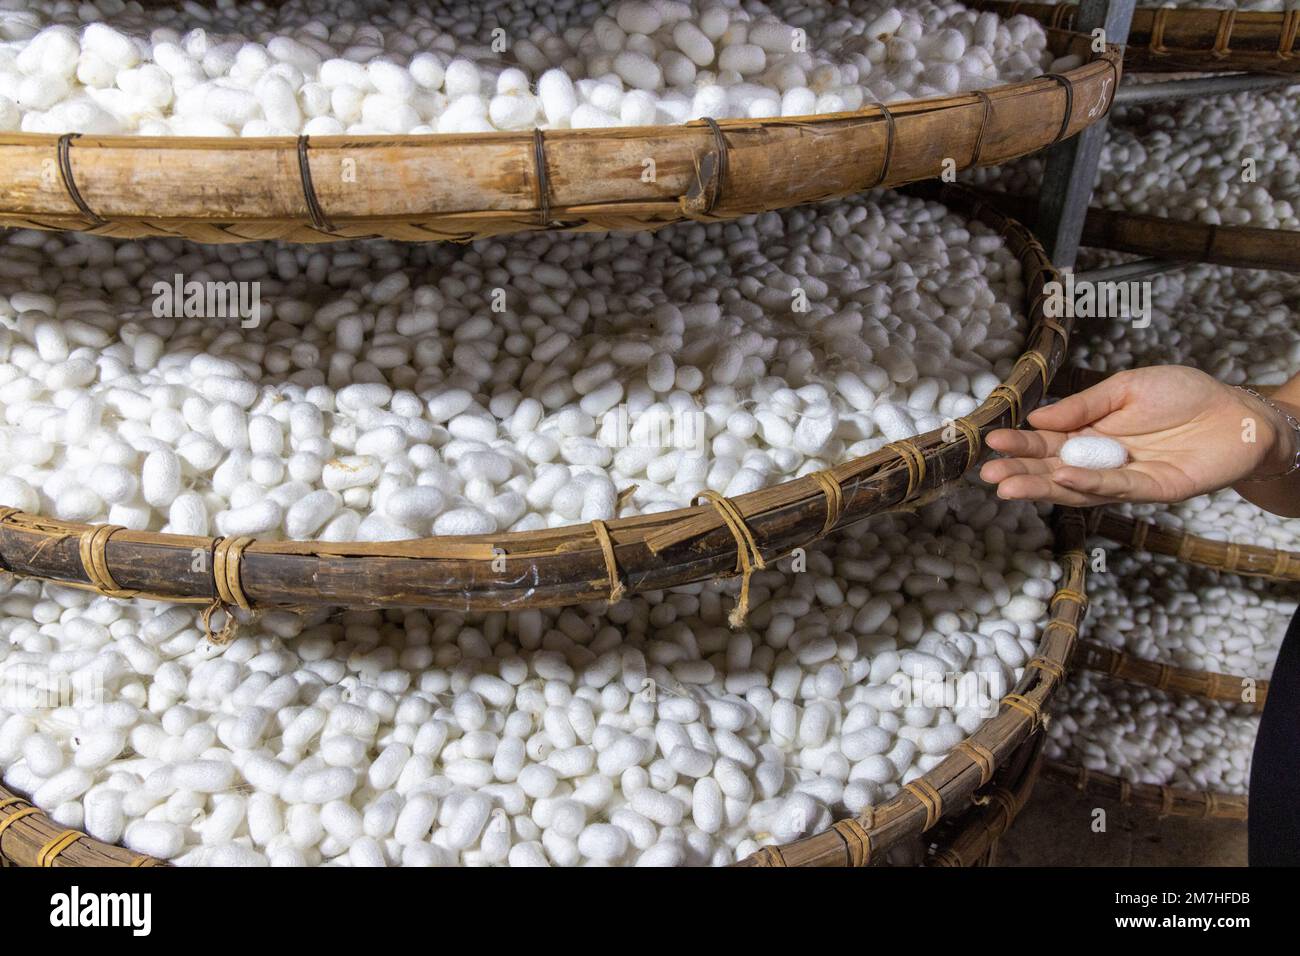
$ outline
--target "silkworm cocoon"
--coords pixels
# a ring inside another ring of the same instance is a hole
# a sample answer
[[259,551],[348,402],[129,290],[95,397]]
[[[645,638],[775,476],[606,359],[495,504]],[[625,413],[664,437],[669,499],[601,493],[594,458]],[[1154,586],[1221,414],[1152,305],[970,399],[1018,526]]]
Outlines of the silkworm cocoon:
[[583,829],[577,840],[577,846],[579,853],[586,858],[602,862],[613,862],[623,857],[628,852],[628,839],[626,833],[615,825],[595,823]]
[[1061,461],[1066,465],[1090,469],[1110,469],[1122,467],[1128,460],[1128,453],[1124,445],[1113,439],[1097,436],[1077,436],[1066,441],[1060,451]]
[[126,827],[123,841],[125,845],[136,852],[162,859],[170,859],[179,853],[184,845],[184,831],[177,825],[161,821],[137,820]]
[[444,88],[448,96],[453,99],[464,96],[474,96],[480,92],[481,84],[481,75],[478,67],[469,60],[461,58],[453,60],[446,66],[444,76]]

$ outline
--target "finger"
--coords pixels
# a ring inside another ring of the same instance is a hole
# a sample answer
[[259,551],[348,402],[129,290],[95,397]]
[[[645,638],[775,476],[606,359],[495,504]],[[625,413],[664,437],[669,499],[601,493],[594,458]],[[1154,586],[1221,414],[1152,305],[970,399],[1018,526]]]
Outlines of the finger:
[[1124,406],[1127,399],[1127,377],[1122,373],[1117,373],[1086,389],[1065,398],[1054,404],[1037,409],[1029,415],[1027,421],[1035,428],[1066,432],[1076,431],[1101,419]]
[[1042,458],[1058,454],[1068,436],[1060,433],[1031,430],[1007,429],[998,429],[989,433],[986,440],[990,448],[1002,454],[1021,457]]
[[1007,458],[990,460],[981,467],[980,478],[987,482],[996,484],[1012,476],[1024,474],[1050,475],[1052,471],[1061,466],[1059,459]]
[[1082,507],[1111,503],[1111,499],[1085,493],[1061,486],[1045,475],[1015,475],[999,483],[997,490],[998,497],[1007,500],[1027,500],[1040,501],[1069,506]]
[[1130,467],[1094,470],[1068,466],[1064,466],[1055,470],[1050,477],[1055,483],[1081,493],[1099,496],[1121,501],[1159,501],[1165,497],[1160,484],[1149,475]]

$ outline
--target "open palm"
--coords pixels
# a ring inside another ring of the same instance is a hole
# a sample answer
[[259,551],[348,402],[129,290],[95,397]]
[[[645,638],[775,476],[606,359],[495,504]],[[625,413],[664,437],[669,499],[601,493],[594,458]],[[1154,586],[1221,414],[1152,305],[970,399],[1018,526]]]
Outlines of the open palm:
[[[1256,472],[1267,455],[1269,422],[1264,407],[1246,395],[1197,370],[1177,365],[1123,371],[1054,405],[1034,410],[1027,420],[1034,430],[999,429],[988,435],[988,446],[1009,457],[986,462],[980,473],[985,480],[996,484],[1001,498],[1041,500],[1084,507],[1118,501],[1175,502],[1230,486]],[[1093,470],[1063,465],[1058,454],[1067,439],[1082,435],[1106,436],[1122,442],[1131,460],[1121,468]]]

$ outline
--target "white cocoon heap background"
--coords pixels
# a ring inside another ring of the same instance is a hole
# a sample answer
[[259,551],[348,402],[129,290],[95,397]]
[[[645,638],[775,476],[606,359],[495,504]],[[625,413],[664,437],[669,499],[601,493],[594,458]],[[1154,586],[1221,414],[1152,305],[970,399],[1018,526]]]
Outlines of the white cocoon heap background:
[[502,2],[416,4],[375,0],[353,5],[366,14],[363,22],[344,21],[332,9],[295,0],[267,9],[231,4],[216,12],[197,5],[150,7],[143,17],[116,0],[100,0],[77,8],[38,4],[0,10],[0,131],[266,136],[308,134],[470,133],[497,129],[582,128],[682,123],[703,116],[757,118],[835,113],[878,102],[943,95],[1021,80],[1075,61],[1052,62],[1043,28],[1025,16],[1003,21],[952,3],[857,0],[846,5],[783,0],[761,3],[624,0],[599,7],[563,0],[538,13],[532,5]]

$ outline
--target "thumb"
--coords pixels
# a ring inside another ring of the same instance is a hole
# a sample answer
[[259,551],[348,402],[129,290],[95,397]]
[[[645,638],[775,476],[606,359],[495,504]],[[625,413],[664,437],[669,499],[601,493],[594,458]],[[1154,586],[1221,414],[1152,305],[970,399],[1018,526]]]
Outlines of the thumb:
[[1125,406],[1129,398],[1127,376],[1121,372],[1110,376],[1093,386],[1069,396],[1054,404],[1037,409],[1028,416],[1027,422],[1036,428],[1062,432],[1077,431],[1094,423]]

